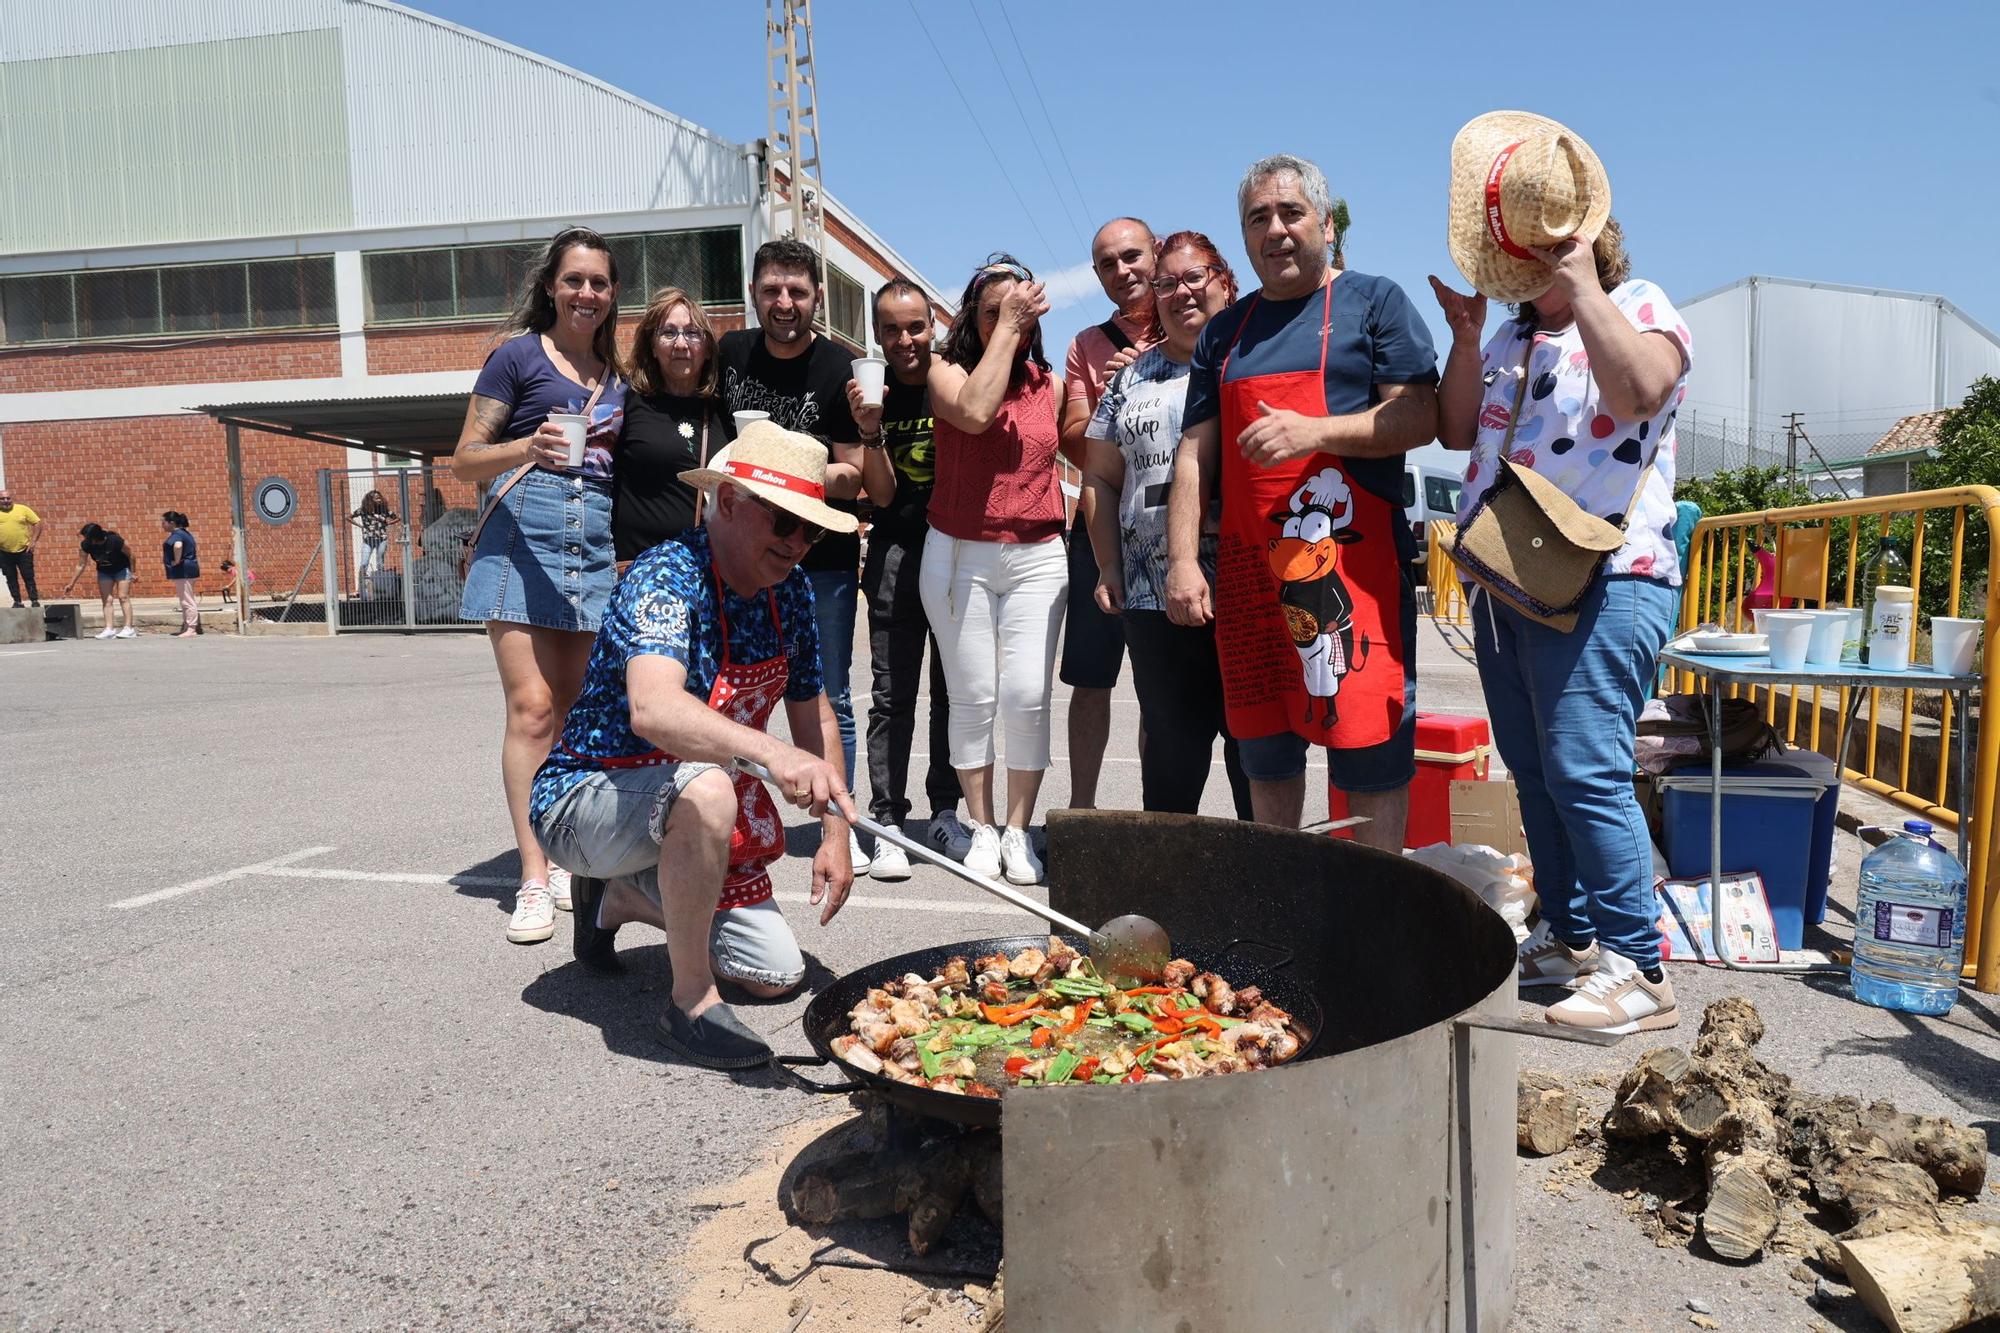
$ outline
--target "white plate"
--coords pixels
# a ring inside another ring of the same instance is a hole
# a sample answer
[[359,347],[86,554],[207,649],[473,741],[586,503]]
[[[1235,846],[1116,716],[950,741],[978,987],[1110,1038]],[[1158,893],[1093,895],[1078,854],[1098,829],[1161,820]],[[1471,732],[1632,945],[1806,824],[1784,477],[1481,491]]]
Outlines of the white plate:
[[1762,634],[1742,633],[1707,633],[1690,635],[1689,640],[1695,652],[1707,654],[1730,655],[1761,655],[1769,652],[1768,636]]

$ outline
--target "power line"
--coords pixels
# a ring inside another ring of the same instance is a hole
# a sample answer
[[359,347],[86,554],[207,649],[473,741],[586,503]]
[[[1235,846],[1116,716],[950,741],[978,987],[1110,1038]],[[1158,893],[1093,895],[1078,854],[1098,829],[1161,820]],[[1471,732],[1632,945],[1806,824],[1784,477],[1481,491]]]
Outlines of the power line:
[[[910,12],[961,102],[1032,229],[1053,261],[1058,252],[1042,231],[1035,216],[1005,165],[972,104],[966,96],[949,63],[925,24],[913,0],[905,0]],[[1062,267],[1058,264],[1051,274],[1060,272]],[[1073,290],[1072,297],[1078,296]]]
[[1028,139],[1035,151],[1054,194],[1062,208],[1083,251],[1088,254],[1090,246],[1066,199],[1060,193],[1060,187],[1042,150],[1036,133],[1029,124],[1025,111],[979,11],[979,6],[975,3],[968,6],[992,56]]
[[1084,196],[1060,134],[1049,112],[1032,69],[1006,7],[1003,3],[1000,10],[1045,120],[1049,126],[1052,139],[1064,164],[1079,203],[1086,217],[1095,216]]

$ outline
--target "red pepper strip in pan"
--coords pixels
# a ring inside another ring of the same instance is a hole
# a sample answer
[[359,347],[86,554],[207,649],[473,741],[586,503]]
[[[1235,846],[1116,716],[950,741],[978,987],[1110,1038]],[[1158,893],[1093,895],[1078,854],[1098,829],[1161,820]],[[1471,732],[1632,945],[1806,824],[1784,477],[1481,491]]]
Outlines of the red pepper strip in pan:
[[1011,1075],[1018,1075],[1029,1063],[1027,1057],[1017,1055],[1008,1058],[1004,1065],[1005,1072]]
[[1125,1077],[1120,1081],[1126,1083],[1136,1083],[1145,1081],[1148,1072],[1136,1063]]
[[1061,1026],[1061,1032],[1065,1034],[1073,1033],[1080,1030],[1084,1026],[1090,1011],[1097,1003],[1095,999],[1091,999],[1082,1002],[1075,1006],[1073,1017]]
[[1210,1036],[1219,1038],[1222,1031],[1222,1025],[1215,1016],[1206,1012],[1190,1015],[1185,1021],[1185,1026],[1195,1026],[1206,1030]]
[[979,1006],[986,1021],[1001,1026],[1011,1026],[1016,1025],[1025,1019],[1029,1013],[1040,1005],[1042,998],[1038,995],[1018,1005],[996,1006],[983,1003]]
[[1072,1080],[1076,1082],[1088,1082],[1098,1071],[1101,1061],[1095,1056],[1084,1060],[1076,1066],[1071,1076]]
[[1030,1041],[1031,1046],[1038,1049],[1047,1046],[1054,1040],[1055,1030],[1047,1026],[1040,1026],[1031,1034]]
[[1170,1037],[1178,1036],[1184,1029],[1185,1025],[1181,1019],[1169,1016],[1163,1011],[1160,1015],[1156,1016],[1153,1021],[1156,1029]]
[[1129,989],[1123,992],[1126,996],[1151,995],[1168,995],[1174,993],[1174,988],[1161,986],[1148,986]]

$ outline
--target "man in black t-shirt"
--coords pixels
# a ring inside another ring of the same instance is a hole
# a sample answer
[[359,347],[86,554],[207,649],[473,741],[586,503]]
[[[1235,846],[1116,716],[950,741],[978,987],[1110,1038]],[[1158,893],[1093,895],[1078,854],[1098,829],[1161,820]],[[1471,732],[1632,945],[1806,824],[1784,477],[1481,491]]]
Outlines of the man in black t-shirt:
[[[870,497],[888,496],[875,509],[861,584],[867,599],[873,687],[867,733],[872,818],[886,825],[902,825],[911,809],[906,793],[916,709],[927,645],[930,662],[929,753],[925,784],[932,811],[927,838],[938,849],[961,860],[970,847],[970,834],[958,821],[955,807],[962,793],[956,772],[949,764],[946,679],[919,592],[919,574],[935,468],[932,416],[927,386],[934,323],[928,297],[915,283],[897,276],[881,287],[874,300],[874,333],[889,364],[882,407],[862,407],[857,385],[851,403],[864,443],[863,480]],[[909,877],[906,854],[892,844],[878,843],[871,874],[885,881]]]
[[[812,329],[822,291],[819,258],[806,244],[790,238],[764,243],[754,255],[751,286],[759,328],[726,333],[718,344],[723,394],[730,412],[762,411],[781,427],[816,437],[827,446],[831,460],[826,471],[827,500],[837,509],[853,513],[860,488],[860,436],[849,406],[847,386],[851,378],[851,354]],[[860,549],[858,536],[834,533],[812,548],[801,564],[813,588],[826,693],[838,721],[850,791],[855,779],[856,737],[849,683],[855,626]],[[850,832],[850,849],[857,874],[866,871],[870,861]]]

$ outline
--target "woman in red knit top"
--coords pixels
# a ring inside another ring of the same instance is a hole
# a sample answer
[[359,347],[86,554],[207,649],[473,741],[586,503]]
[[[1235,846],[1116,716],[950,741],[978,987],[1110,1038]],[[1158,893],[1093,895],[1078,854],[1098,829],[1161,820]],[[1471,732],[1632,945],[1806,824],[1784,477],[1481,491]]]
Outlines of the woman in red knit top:
[[[924,544],[919,589],[952,685],[949,712],[950,759],[961,780],[974,830],[966,868],[1026,885],[1039,882],[1043,869],[1026,835],[1050,756],[1050,706],[1055,656],[1068,581],[1063,535],[1064,506],[1056,470],[1062,385],[1043,352],[1038,319],[1050,309],[1042,284],[1011,256],[997,255],[973,275],[928,380],[934,417],[936,478],[927,516],[935,535]],[[1008,771],[1005,830],[996,829],[993,786],[996,725],[1003,734]]]

